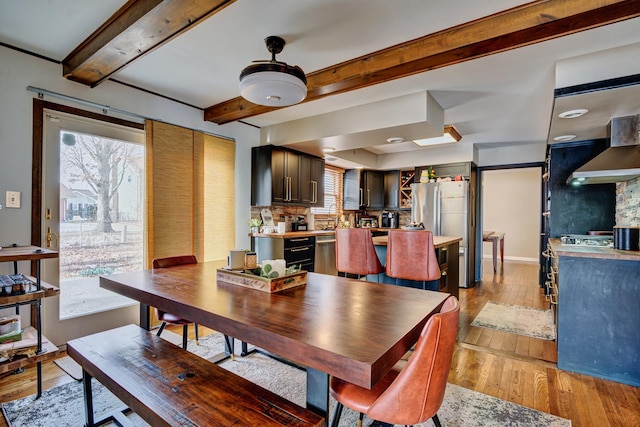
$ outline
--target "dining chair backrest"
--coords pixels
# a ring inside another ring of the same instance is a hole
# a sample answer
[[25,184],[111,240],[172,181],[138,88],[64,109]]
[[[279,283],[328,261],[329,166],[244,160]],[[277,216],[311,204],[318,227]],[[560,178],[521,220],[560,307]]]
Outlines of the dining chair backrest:
[[410,425],[419,424],[436,415],[443,401],[457,336],[459,320],[459,302],[454,296],[450,296],[444,303],[440,312],[432,316],[426,324],[412,354],[406,364],[394,380],[370,407],[367,416],[371,418],[394,424]]
[[179,256],[174,256],[170,257],[160,258],[153,259],[152,264],[152,268],[166,268],[179,265],[193,264],[197,264],[197,258],[193,255],[181,255]]
[[360,275],[380,274],[385,271],[380,261],[374,247],[371,231],[365,228],[338,228],[335,230],[336,242],[335,248],[336,254],[336,268],[338,272]]
[[388,237],[386,260],[386,274],[392,278],[420,281],[430,281],[440,279],[441,273],[435,251],[432,232],[427,230],[389,230]]

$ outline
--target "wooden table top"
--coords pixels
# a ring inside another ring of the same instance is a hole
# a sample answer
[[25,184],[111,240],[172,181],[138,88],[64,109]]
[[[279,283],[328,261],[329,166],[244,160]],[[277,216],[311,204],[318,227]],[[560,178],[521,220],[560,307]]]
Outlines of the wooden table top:
[[[434,248],[438,248],[450,245],[450,244],[461,241],[463,237],[445,236],[435,236],[434,234],[433,238],[434,244]],[[384,235],[382,236],[374,236],[373,239],[374,245],[386,246],[388,242],[388,235]]]
[[439,309],[449,294],[361,281],[308,272],[307,284],[272,294],[222,282],[216,280],[217,268],[222,267],[225,262],[205,262],[191,265],[110,275],[100,277],[100,286],[162,310],[176,314],[304,365],[368,388],[372,387],[404,354],[417,340],[428,318]]
[[49,258],[57,258],[59,252],[48,249],[35,246],[10,246],[0,248],[0,262],[12,261],[35,260]]

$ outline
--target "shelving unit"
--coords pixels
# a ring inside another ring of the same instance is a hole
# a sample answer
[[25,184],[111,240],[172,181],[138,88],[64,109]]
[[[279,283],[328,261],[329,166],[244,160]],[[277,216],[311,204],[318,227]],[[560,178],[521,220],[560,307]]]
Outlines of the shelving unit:
[[30,280],[34,282],[36,289],[24,294],[0,296],[0,309],[30,305],[35,309],[35,313],[32,312],[32,324],[35,320],[35,330],[37,338],[37,342],[35,355],[31,357],[20,356],[13,360],[0,363],[0,373],[11,372],[37,363],[37,399],[42,395],[42,362],[54,358],[58,353],[58,348],[43,337],[41,330],[41,302],[42,298],[59,295],[59,288],[42,281],[40,275],[41,268],[40,263],[41,259],[58,258],[58,252],[34,246],[15,246],[0,249],[0,262],[14,262],[14,274],[18,274],[17,261],[32,261],[35,268],[35,276],[25,275]]
[[400,170],[400,209],[411,209],[412,201],[412,191],[410,185],[414,182],[415,174],[415,170]]

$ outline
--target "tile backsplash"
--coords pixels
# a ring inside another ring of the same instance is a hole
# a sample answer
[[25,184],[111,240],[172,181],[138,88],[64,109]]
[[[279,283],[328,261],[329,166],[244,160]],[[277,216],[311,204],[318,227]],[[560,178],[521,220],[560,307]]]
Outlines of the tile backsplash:
[[640,177],[628,181],[619,183],[616,184],[616,215],[615,222],[617,226],[636,226],[640,225]]

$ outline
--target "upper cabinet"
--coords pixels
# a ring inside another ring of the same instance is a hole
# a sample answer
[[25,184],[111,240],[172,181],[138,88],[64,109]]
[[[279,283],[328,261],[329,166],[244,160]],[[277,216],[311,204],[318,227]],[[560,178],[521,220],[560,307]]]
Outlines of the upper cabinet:
[[305,155],[300,155],[300,195],[302,203],[314,207],[324,207],[324,173],[325,163],[324,159]]
[[399,206],[400,178],[400,171],[396,170],[386,171],[384,174],[384,209],[397,209]]
[[347,210],[380,209],[384,209],[384,172],[378,171],[352,169],[345,171],[344,178],[344,204],[343,208]]
[[252,178],[251,201],[252,206],[286,205],[287,204],[305,206],[324,206],[324,160],[295,151],[269,145],[252,148]]

